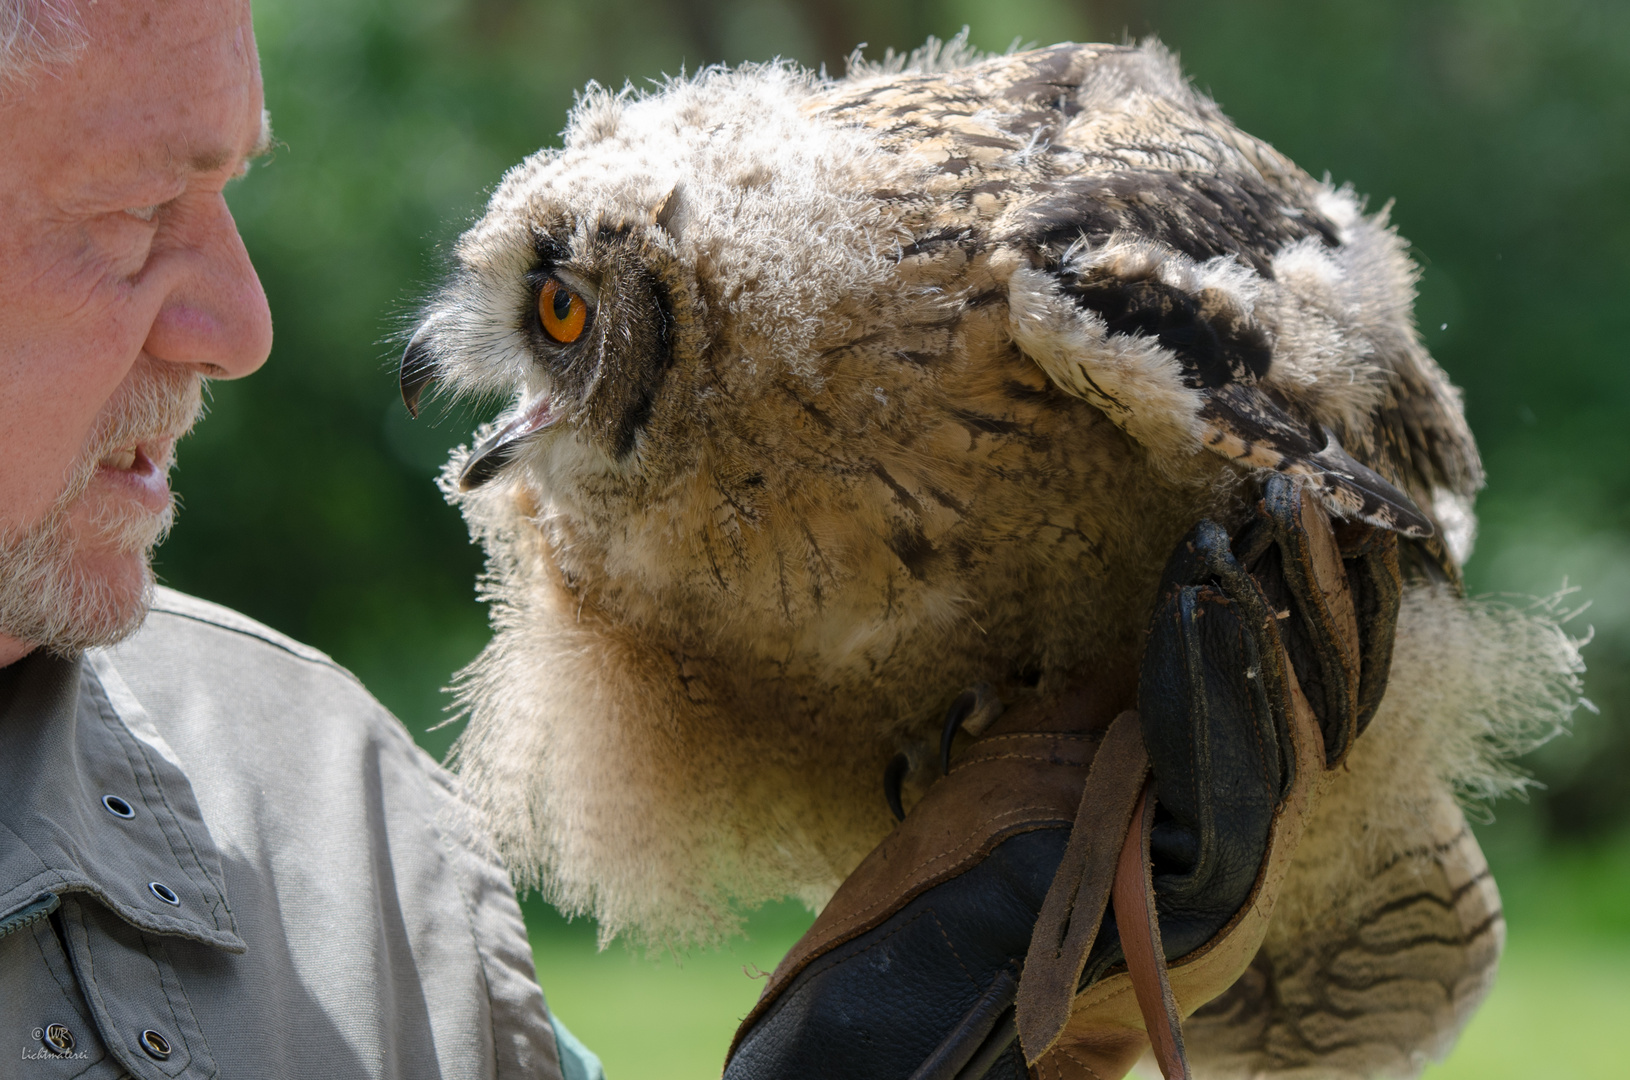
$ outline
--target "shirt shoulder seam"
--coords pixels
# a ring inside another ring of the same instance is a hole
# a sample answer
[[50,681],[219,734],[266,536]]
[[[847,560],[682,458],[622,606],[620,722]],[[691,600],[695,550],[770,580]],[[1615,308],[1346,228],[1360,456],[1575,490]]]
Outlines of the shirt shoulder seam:
[[174,616],[258,640],[299,659],[331,669],[361,687],[361,682],[355,675],[331,657],[317,649],[289,637],[229,608],[161,586],[156,589],[150,613]]

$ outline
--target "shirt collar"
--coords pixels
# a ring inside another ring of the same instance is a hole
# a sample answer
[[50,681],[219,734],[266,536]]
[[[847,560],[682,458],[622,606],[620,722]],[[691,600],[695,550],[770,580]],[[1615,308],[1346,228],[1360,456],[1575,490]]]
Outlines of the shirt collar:
[[220,858],[181,763],[104,652],[95,649],[79,659],[61,659],[40,651],[19,663],[10,703],[0,715],[0,920],[64,892],[89,893],[130,924],[151,933],[189,938],[233,952],[245,951],[226,897]]

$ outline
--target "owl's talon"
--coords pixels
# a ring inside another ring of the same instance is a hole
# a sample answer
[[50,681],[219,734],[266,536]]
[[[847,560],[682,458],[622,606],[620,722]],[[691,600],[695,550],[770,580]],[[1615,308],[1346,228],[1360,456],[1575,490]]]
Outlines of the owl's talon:
[[901,789],[904,777],[909,770],[909,759],[903,752],[893,758],[885,769],[884,780],[884,795],[890,810],[897,821],[903,822],[906,816],[902,800]]
[[948,709],[942,728],[940,748],[941,776],[948,776],[950,771],[950,757],[956,734],[960,730],[972,738],[979,738],[1001,715],[1006,707],[989,684],[981,682],[973,685],[957,697]]
[[968,689],[959,694],[948,709],[943,722],[940,744],[940,764],[942,777],[949,775],[951,752],[955,736],[968,718],[972,714],[979,699],[978,690]]

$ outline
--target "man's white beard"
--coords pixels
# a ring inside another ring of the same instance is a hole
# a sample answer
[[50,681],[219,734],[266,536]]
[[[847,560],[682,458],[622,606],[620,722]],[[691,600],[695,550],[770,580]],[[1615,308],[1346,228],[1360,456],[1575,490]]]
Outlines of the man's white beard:
[[[145,374],[125,386],[74,466],[65,489],[42,519],[22,530],[0,530],[0,632],[64,655],[123,640],[141,626],[151,601],[154,579],[150,564],[152,551],[166,536],[174,518],[174,500],[159,514],[124,499],[95,507],[89,536],[76,536],[71,517],[76,504],[85,496],[102,459],[111,452],[162,435],[181,435],[191,428],[202,411],[201,377],[183,369],[152,363]],[[138,558],[141,577],[136,587],[80,564],[82,548]],[[170,460],[155,463],[167,472]]]

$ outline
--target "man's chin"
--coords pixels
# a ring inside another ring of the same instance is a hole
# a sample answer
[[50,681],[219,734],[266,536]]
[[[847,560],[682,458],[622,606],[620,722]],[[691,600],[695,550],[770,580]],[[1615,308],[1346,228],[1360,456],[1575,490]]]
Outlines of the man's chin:
[[154,586],[150,555],[167,533],[175,513],[168,480],[175,444],[199,416],[202,379],[185,369],[155,363],[127,385],[105,410],[96,430],[50,511],[30,526],[0,533],[0,635],[65,655],[123,640],[142,626]]
[[150,548],[136,551],[79,551],[69,560],[31,567],[21,580],[11,575],[0,586],[0,632],[61,655],[73,655],[90,648],[114,644],[132,635],[144,622],[154,590]]
[[77,604],[87,628],[100,627],[98,644],[108,644],[126,637],[140,627],[151,603],[155,580],[151,567],[152,555],[151,548],[135,552],[124,552],[99,558],[89,564],[76,567],[78,595]]

